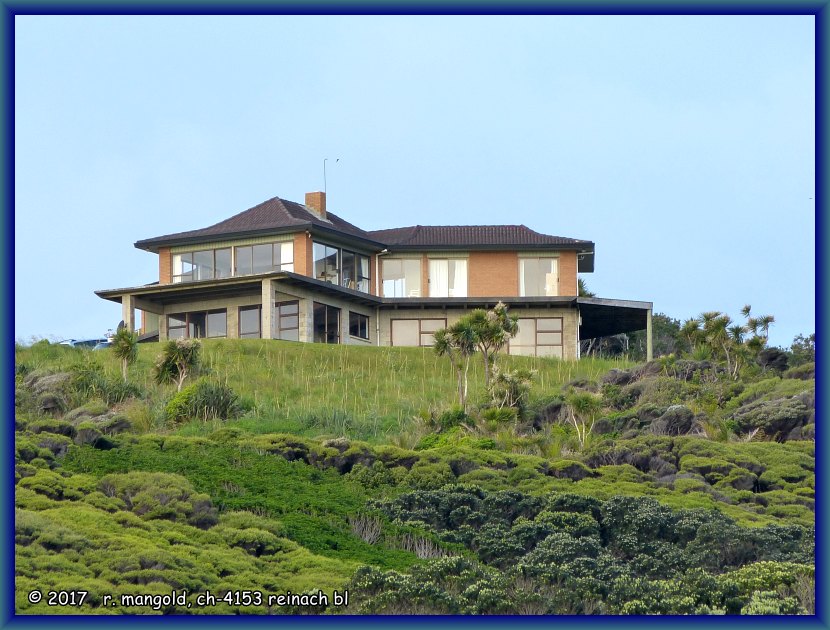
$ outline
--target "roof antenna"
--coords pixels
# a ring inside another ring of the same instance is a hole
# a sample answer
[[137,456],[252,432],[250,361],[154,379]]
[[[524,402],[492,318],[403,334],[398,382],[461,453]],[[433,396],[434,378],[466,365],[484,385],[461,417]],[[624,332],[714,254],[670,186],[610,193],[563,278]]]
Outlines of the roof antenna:
[[[323,162],[324,180],[324,193],[327,192],[326,173],[326,162],[328,158],[324,158]],[[335,159],[335,163],[339,163],[339,158]]]

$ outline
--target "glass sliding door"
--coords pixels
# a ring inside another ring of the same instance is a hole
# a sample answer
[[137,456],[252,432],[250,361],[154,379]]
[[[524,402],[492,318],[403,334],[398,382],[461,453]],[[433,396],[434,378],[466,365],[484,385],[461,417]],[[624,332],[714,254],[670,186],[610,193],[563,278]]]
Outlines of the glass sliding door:
[[338,344],[340,339],[340,309],[316,302],[313,305],[313,320],[314,342],[321,343]]
[[467,297],[467,261],[455,259],[430,259],[429,264],[429,297]]
[[[421,297],[421,259],[407,259],[381,258],[382,270],[382,292],[384,297]],[[366,265],[368,266],[368,259]]]
[[519,263],[519,295],[523,297],[538,296],[557,296],[559,292],[558,287],[559,283],[558,258],[520,258]]

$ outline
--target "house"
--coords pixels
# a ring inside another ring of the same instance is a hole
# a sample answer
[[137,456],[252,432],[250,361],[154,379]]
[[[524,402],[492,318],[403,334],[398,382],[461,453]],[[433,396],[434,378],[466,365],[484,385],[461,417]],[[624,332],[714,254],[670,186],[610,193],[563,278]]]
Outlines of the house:
[[488,308],[503,300],[519,318],[519,334],[509,342],[508,353],[563,358],[579,357],[579,340],[647,328],[650,348],[651,302],[578,297],[577,274],[594,272],[594,242],[541,234],[523,225],[480,226],[414,226],[366,232],[326,210],[325,192],[307,193],[304,205],[276,197],[209,227],[140,240],[134,246],[158,256],[159,281],[143,286],[95,291],[101,298],[121,303],[124,323],[135,330],[137,310],[141,312],[141,333],[164,340],[187,337],[261,338],[308,342],[400,346],[431,346],[434,331],[451,324],[472,308]]

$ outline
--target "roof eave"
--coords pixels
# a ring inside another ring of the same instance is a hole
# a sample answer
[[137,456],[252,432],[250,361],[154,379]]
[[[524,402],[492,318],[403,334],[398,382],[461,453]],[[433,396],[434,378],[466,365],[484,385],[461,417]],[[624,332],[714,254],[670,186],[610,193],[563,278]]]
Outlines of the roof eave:
[[309,222],[289,226],[254,230],[246,230],[215,234],[186,237],[154,238],[141,240],[134,243],[134,247],[157,254],[161,247],[173,247],[244,238],[253,238],[268,235],[275,235],[307,231],[311,233],[329,236],[335,235],[340,240],[360,242],[373,248],[382,249],[387,246],[383,243],[364,237],[339,230],[335,227],[328,227]]
[[312,223],[309,222],[290,226],[251,230],[243,230],[219,234],[203,235],[187,237],[179,237],[171,236],[170,238],[158,237],[140,240],[133,244],[136,248],[155,253],[162,247],[172,247],[236,239],[243,238],[251,238],[265,235],[298,232],[310,229]]

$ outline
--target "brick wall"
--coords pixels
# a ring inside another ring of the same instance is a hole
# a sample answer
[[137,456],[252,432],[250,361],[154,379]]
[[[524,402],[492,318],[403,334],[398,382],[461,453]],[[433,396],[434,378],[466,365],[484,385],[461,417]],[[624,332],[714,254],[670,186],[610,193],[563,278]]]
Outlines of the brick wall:
[[170,248],[159,248],[159,284],[168,284],[172,283],[172,256]]
[[577,254],[573,251],[561,251],[559,259],[560,263],[560,282],[559,289],[560,295],[567,296],[578,296],[577,281]]
[[306,276],[313,276],[313,254],[312,239],[304,232],[294,234],[294,269],[295,273]]
[[518,255],[514,252],[470,252],[468,262],[468,296],[473,297],[485,297],[518,296]]

